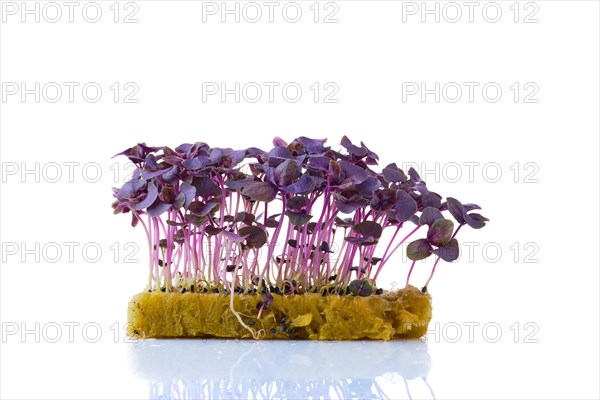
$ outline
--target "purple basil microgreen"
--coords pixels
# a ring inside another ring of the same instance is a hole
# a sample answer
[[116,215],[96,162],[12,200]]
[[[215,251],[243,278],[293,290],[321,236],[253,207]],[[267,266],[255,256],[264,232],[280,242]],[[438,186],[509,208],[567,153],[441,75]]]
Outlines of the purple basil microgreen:
[[358,279],[350,282],[348,286],[348,290],[354,295],[364,297],[370,296],[373,292],[373,288],[367,280],[362,279]]
[[195,190],[194,196],[200,196],[206,199],[211,196],[217,197],[222,195],[222,191],[219,185],[212,179],[207,176],[201,176],[197,177],[194,177],[191,183]]
[[447,203],[447,208],[450,213],[455,219],[459,224],[464,224],[465,220],[463,216],[464,212],[464,210],[463,206],[460,201],[454,198],[448,196],[447,200],[446,205]]
[[393,208],[397,220],[400,222],[408,221],[417,211],[417,204],[415,200],[407,193],[401,190],[399,190],[396,195],[397,197],[397,201]]
[[168,210],[171,206],[170,204],[159,201],[161,200],[156,200],[152,205],[147,208],[147,213],[149,217],[157,217],[159,216]]
[[459,247],[457,239],[452,239],[444,245],[439,247],[436,249],[432,250],[432,253],[438,256],[445,261],[450,262],[455,261],[459,256]]
[[189,206],[188,207],[188,211],[193,214],[197,216],[205,216],[209,214],[211,210],[217,206],[219,204],[213,203],[208,203],[208,204],[198,200],[191,202]]
[[[284,294],[329,293],[369,296],[375,291],[377,275],[400,246],[409,242],[406,252],[410,260],[420,260],[435,254],[432,274],[424,287],[425,291],[439,260],[455,261],[460,251],[456,235],[464,224],[479,230],[489,219],[471,211],[481,208],[472,202],[463,204],[451,197],[442,203],[442,197],[427,187],[415,169],[410,168],[406,174],[393,162],[382,168],[377,167],[379,157],[362,142],[357,146],[347,137],[343,137],[339,150],[325,147],[326,140],[299,137],[291,141],[275,137],[272,149],[266,152],[256,147],[235,150],[227,147],[211,147],[204,142],[186,143],[176,147],[150,147],[141,143],[122,152],[135,166],[131,179],[113,192],[115,199],[111,206],[115,214],[131,212],[131,226],[144,226],[150,247],[149,289],[171,291],[183,281],[198,288],[225,293],[262,293],[258,315],[272,303],[271,291],[277,290]],[[449,213],[457,220],[458,226],[446,218]],[[420,229],[421,239],[415,235]]]
[[377,211],[386,211],[392,208],[397,202],[397,191],[393,189],[385,188],[387,189],[380,190],[376,192],[371,200],[371,208]]
[[147,193],[144,199],[137,203],[131,205],[130,208],[134,210],[141,210],[148,207],[153,204],[156,199],[157,199],[158,193],[157,187],[151,182],[147,184]]
[[407,180],[407,177],[401,169],[399,169],[395,163],[392,163],[383,168],[383,176],[386,181],[395,183],[398,182],[403,182]]
[[296,226],[302,226],[309,222],[312,217],[312,216],[307,214],[303,211],[288,211],[290,210],[286,211],[286,215],[289,219],[290,223]]
[[442,246],[449,242],[452,237],[453,232],[454,228],[454,224],[451,220],[447,219],[438,219],[431,224],[427,233],[427,239],[432,245],[437,246]]
[[430,207],[426,207],[422,212],[419,219],[419,224],[424,225],[430,225],[439,219],[443,219],[444,218],[442,214],[439,210],[438,208]]
[[286,160],[277,166],[274,173],[276,182],[273,182],[278,186],[288,186],[292,184],[296,179],[300,177],[300,168],[298,164],[295,160],[290,159]]
[[413,167],[409,168],[408,173],[411,180],[415,183],[421,182],[421,179],[418,173]]
[[473,213],[469,214],[465,211],[463,213],[463,218],[467,224],[471,227],[475,229],[479,229],[485,226],[486,225],[486,221],[490,221],[487,218],[477,213]]
[[437,209],[439,209],[441,205],[441,196],[440,196],[436,193],[432,192],[428,192],[428,193],[422,195],[421,198],[421,207],[433,207]]
[[409,259],[414,261],[424,259],[428,257],[432,254],[433,249],[427,239],[417,239],[409,244],[407,247],[407,256]]
[[239,234],[245,238],[247,246],[255,248],[259,248],[266,244],[267,240],[267,236],[265,231],[260,228],[256,226],[246,226],[239,229]]
[[346,135],[342,139],[341,144],[349,153],[360,158],[361,158],[367,155],[367,151],[365,148],[354,145],[352,143]]
[[304,196],[295,196],[287,200],[287,208],[288,210],[299,211],[305,209],[308,203],[308,198]]
[[377,190],[381,185],[379,179],[373,177],[369,177],[364,181],[356,185],[356,188],[360,195],[367,198],[372,198],[374,194],[375,190]]
[[233,218],[232,222],[237,223],[237,222],[241,222],[247,225],[251,225],[255,220],[255,215],[252,214],[247,212],[238,212],[234,218]]
[[[188,183],[183,181],[180,185],[180,195],[183,194],[184,198],[183,206],[184,208],[188,208],[190,203],[194,200],[194,198],[196,195],[196,188]],[[181,206],[177,207],[175,208],[180,208]]]
[[270,183],[266,182],[258,182],[254,181],[247,184],[242,190],[242,194],[249,197],[253,200],[258,201],[270,202],[276,198],[277,192],[277,187]]
[[341,161],[338,163],[341,169],[345,174],[346,178],[351,180],[355,184],[359,184],[365,181],[368,177],[366,171],[362,168],[354,164],[345,161]]
[[364,221],[360,223],[353,226],[352,229],[355,233],[358,233],[365,237],[372,237],[377,239],[381,237],[383,230],[381,225],[373,221]]

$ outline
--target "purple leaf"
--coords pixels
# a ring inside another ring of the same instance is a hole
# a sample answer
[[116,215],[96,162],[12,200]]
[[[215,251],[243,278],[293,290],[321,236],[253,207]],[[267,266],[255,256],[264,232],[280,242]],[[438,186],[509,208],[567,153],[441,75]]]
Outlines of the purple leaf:
[[161,190],[160,196],[160,200],[164,202],[172,204],[174,201],[176,196],[175,192],[173,188],[167,186],[163,186]]
[[376,222],[372,221],[363,221],[353,226],[352,230],[357,233],[361,234],[364,237],[372,237],[377,239],[381,237],[383,230],[382,226]]
[[421,179],[419,175],[415,169],[411,167],[408,172],[410,179],[415,183],[421,182]]
[[361,183],[356,185],[356,188],[360,194],[364,197],[372,198],[374,194],[374,191],[378,189],[382,185],[378,178],[373,177],[369,177]]
[[292,153],[285,147],[275,147],[268,153],[267,154],[268,158],[289,159],[293,158],[292,157]]
[[275,199],[277,192],[277,187],[267,182],[260,182],[254,181],[247,184],[242,190],[242,194],[251,198],[252,200],[269,202]]
[[185,194],[182,192],[180,192],[175,198],[172,204],[173,209],[176,210],[177,210],[184,206],[186,199]]
[[226,187],[234,190],[243,188],[245,187],[252,182],[254,182],[254,178],[250,177],[246,177],[248,178],[238,179],[230,179],[224,182],[224,184]]
[[397,202],[393,208],[395,211],[396,218],[399,222],[403,222],[409,220],[417,211],[417,204],[415,200],[409,194],[401,190],[396,193],[397,198]]
[[361,147],[356,146],[352,144],[352,143],[348,138],[347,136],[343,136],[342,141],[341,139],[341,144],[349,153],[358,157],[361,158],[367,155],[367,150]]
[[273,146],[278,147],[286,147],[287,149],[288,144],[281,138],[277,136],[273,138],[272,142]]
[[294,194],[305,194],[309,193],[313,191],[317,183],[317,178],[311,176],[306,173],[300,177],[298,181],[288,186],[285,186],[281,188],[284,192]]
[[146,180],[142,179],[133,179],[123,184],[123,185],[117,194],[117,198],[122,201],[122,200],[136,198],[140,191],[145,189],[147,184]]
[[439,219],[444,219],[443,215],[442,214],[439,210],[439,209],[432,207],[426,207],[422,212],[420,217],[419,220],[419,224],[422,225],[430,225],[434,222]]
[[469,212],[476,209],[481,209],[481,207],[476,204],[468,203],[464,203],[463,206],[464,211]]
[[232,152],[231,155],[232,164],[235,166],[239,164],[245,159],[246,155],[246,150],[236,150]]
[[432,207],[438,209],[441,205],[441,195],[440,197],[437,193],[431,192],[430,192],[423,194],[421,197],[421,206],[424,207]]
[[327,139],[312,139],[301,136],[295,139],[294,142],[300,143],[304,146],[305,150],[308,154],[316,154],[321,153],[327,150],[324,145]]
[[434,255],[435,254],[445,261],[450,262],[455,261],[459,256],[459,247],[457,239],[451,239],[448,243],[432,251]]
[[274,173],[275,173],[276,184],[279,186],[286,186],[291,185],[293,181],[299,177],[301,172],[299,167],[295,160],[289,159],[283,162],[277,166]]
[[[187,209],[189,205],[194,199],[196,195],[196,188],[188,183],[183,181],[180,185],[180,194],[184,194],[184,200],[183,207]],[[180,208],[182,206],[180,206],[176,208]]]
[[202,197],[206,199],[211,196],[218,197],[222,196],[222,191],[218,184],[209,177],[193,177],[192,184],[195,189],[195,194]]
[[402,170],[398,168],[396,164],[392,163],[385,167],[382,172],[385,180],[389,182],[402,182],[408,179]]
[[232,222],[234,223],[241,222],[242,222],[247,225],[251,225],[254,221],[255,220],[255,216],[253,214],[245,212],[238,212]]
[[373,288],[367,280],[358,279],[350,282],[348,286],[348,290],[354,295],[364,297],[370,296],[373,292]]
[[321,171],[325,171],[329,169],[329,164],[331,160],[331,158],[323,156],[319,156],[315,157],[310,157],[308,160],[308,165],[310,169]]
[[188,210],[192,213],[198,216],[206,216],[216,211],[220,204],[220,201],[217,199],[211,199],[205,203],[198,201],[194,201],[189,204]]
[[368,177],[366,171],[362,168],[354,164],[344,161],[340,161],[338,164],[347,177],[345,178],[350,178],[354,184],[358,184],[364,182]]
[[464,220],[463,214],[465,214],[464,209],[461,203],[456,199],[448,196],[447,201],[447,206],[448,210],[455,219],[459,224],[464,224],[465,222],[465,218]]
[[259,248],[266,244],[267,240],[267,235],[265,231],[260,228],[256,226],[246,226],[239,229],[238,233],[245,238],[247,246],[255,248]]
[[471,227],[475,229],[480,229],[486,225],[485,221],[489,221],[489,219],[477,213],[473,213],[469,214],[468,215],[466,211],[463,212],[463,217],[466,223]]
[[371,206],[374,210],[379,211],[386,211],[393,207],[397,202],[396,190],[387,188],[382,190],[381,190],[376,193],[371,200]]
[[180,167],[175,166],[169,167],[171,168],[166,169],[162,176],[163,181],[167,183],[173,183],[178,180],[179,168]]
[[146,197],[140,202],[136,204],[133,204],[129,207],[134,210],[141,210],[153,204],[156,199],[158,195],[158,191],[155,185],[151,182],[147,184],[147,189],[148,191]]
[[147,212],[148,216],[153,217],[157,217],[169,209],[171,206],[170,204],[161,202],[160,200],[156,200],[149,208],[148,206]]
[[182,165],[186,168],[190,170],[196,170],[204,167],[208,164],[209,160],[206,156],[201,155],[191,159],[183,160]]
[[454,228],[454,223],[449,219],[439,219],[431,224],[427,233],[427,240],[433,245],[438,246],[442,246],[449,242],[452,236]]
[[288,210],[290,210],[299,211],[306,208],[306,207],[308,203],[308,198],[304,196],[295,196],[286,201],[286,206]]
[[432,254],[432,248],[427,239],[417,239],[409,244],[407,247],[407,257],[411,260],[415,261],[424,259],[428,257]]
[[288,210],[287,212],[286,210],[286,216],[288,216],[290,223],[291,223],[296,226],[302,226],[307,223],[309,222],[312,217],[311,215],[306,214],[306,212],[302,211],[296,211],[298,212]]

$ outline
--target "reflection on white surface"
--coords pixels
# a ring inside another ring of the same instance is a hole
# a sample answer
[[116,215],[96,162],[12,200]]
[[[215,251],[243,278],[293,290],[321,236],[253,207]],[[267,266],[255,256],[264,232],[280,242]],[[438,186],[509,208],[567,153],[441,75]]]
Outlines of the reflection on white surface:
[[148,381],[150,389],[149,397],[153,399],[220,399],[241,398],[264,399],[285,398],[296,399],[319,398],[435,398],[433,391],[425,380],[431,368],[431,360],[426,344],[418,340],[386,342],[369,341],[339,342],[284,341],[181,340],[147,340],[132,344],[130,356],[134,373],[139,377]]

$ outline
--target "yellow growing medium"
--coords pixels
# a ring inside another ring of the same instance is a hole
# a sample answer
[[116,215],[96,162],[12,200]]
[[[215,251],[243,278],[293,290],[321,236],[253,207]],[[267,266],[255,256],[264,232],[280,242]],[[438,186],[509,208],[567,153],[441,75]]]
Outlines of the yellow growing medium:
[[[253,329],[264,331],[263,339],[287,339],[342,340],[416,338],[423,336],[431,319],[431,296],[411,286],[404,297],[400,291],[365,297],[347,296],[322,296],[318,294],[306,294],[291,296],[273,295],[274,302],[257,320],[259,295],[234,295],[234,308],[246,324],[253,324]],[[152,292],[136,294],[129,304],[128,311],[129,333],[140,338],[171,337],[232,338],[252,338],[250,332],[243,327],[229,308],[230,296],[221,294],[177,293]]]

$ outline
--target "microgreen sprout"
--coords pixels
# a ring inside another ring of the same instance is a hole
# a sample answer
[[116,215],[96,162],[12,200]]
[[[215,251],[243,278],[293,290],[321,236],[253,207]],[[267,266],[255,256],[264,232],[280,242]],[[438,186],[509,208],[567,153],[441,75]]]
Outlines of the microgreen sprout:
[[[288,143],[278,137],[273,140],[274,147],[268,151],[252,148],[233,150],[229,148],[212,148],[204,143],[183,144],[175,148],[147,146],[141,143],[118,154],[128,157],[135,166],[132,178],[120,188],[114,188],[114,214],[131,213],[131,226],[142,225],[147,237],[149,256],[147,290],[154,291],[230,294],[231,309],[242,325],[256,337],[260,336],[233,308],[234,293],[259,293],[259,317],[273,302],[272,295],[313,293],[342,295],[369,296],[384,293],[377,286],[377,277],[397,250],[407,243],[407,256],[412,262],[405,281],[407,286],[416,261],[435,256],[431,275],[421,290],[426,292],[439,261],[452,262],[459,257],[458,231],[466,225],[479,230],[489,219],[471,211],[481,208],[474,204],[463,204],[450,196],[446,199],[431,191],[413,168],[404,173],[396,164],[389,164],[379,172],[375,170],[379,157],[363,143],[355,145],[345,136],[338,150],[325,146],[325,140],[300,137]],[[443,215],[449,213],[457,224]],[[387,231],[390,239],[381,240]],[[420,231],[426,237],[415,238]]]

